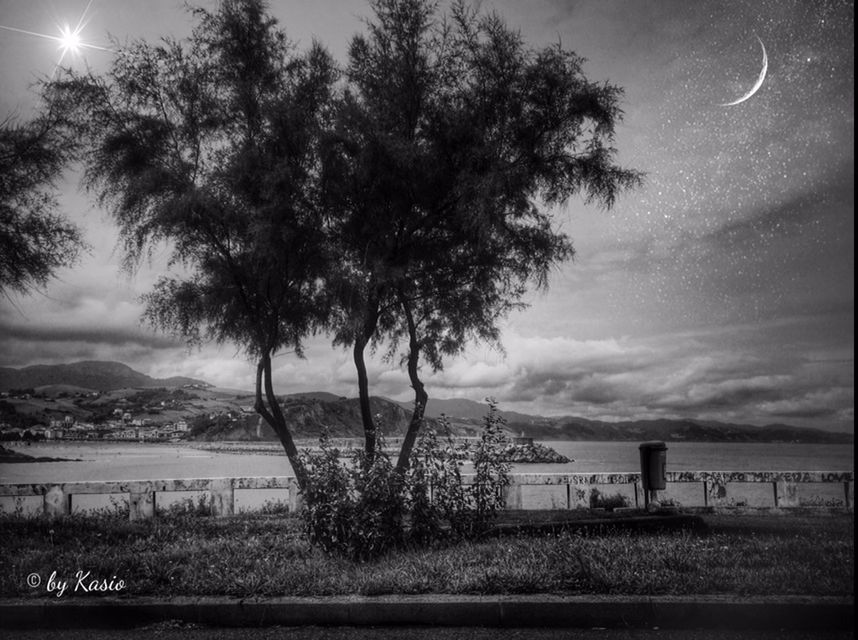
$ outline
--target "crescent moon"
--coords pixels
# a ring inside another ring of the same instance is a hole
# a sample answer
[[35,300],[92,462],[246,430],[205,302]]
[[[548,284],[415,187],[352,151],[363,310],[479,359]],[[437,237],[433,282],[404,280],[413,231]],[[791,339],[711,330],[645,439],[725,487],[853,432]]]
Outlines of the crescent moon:
[[724,107],[737,105],[751,98],[759,89],[762,85],[766,77],[768,62],[766,51],[762,41],[757,35],[757,39],[761,46],[763,54],[762,69],[755,83],[748,92],[736,100],[731,102],[725,103],[719,105]]

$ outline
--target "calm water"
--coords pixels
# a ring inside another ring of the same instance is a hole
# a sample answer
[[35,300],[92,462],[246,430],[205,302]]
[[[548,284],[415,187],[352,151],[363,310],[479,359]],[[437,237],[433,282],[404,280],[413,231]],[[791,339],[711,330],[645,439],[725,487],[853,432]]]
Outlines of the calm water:
[[[755,443],[713,443],[667,442],[667,467],[669,471],[847,471],[853,470],[853,445],[819,445]],[[525,465],[535,472],[550,471],[610,472],[639,471],[640,467],[638,443],[628,442],[550,442],[546,444],[575,461],[565,465]]]
[[[80,461],[13,464],[0,465],[0,483],[59,483],[73,481],[89,481],[292,475],[285,455],[235,454],[198,450],[186,445],[158,444],[69,442],[17,445],[12,448],[30,455],[80,459]],[[854,469],[853,445],[821,445],[746,443],[683,443],[668,443],[667,466],[669,471],[694,470],[721,471],[850,471]],[[567,464],[516,465],[513,471],[539,473],[584,472],[626,472],[639,470],[639,452],[637,442],[545,442],[574,461]],[[285,492],[274,490],[266,492],[237,492],[237,508],[257,506],[265,501],[285,498]],[[75,497],[76,509],[108,505],[109,498],[94,496]],[[683,504],[694,502],[689,493],[692,487],[680,487],[675,490]],[[162,506],[172,500],[188,497],[180,494],[161,494]],[[767,499],[770,488],[763,486],[750,488]],[[559,494],[545,498],[554,506],[564,497]],[[628,493],[629,487],[610,488],[611,493]],[[0,506],[7,510],[10,505],[10,498],[0,498]],[[551,493],[542,488],[525,488],[527,492]],[[842,492],[837,486],[826,489]]]
[[[39,443],[28,446],[15,444],[12,448],[28,455],[79,459],[79,462],[53,462],[0,465],[0,483],[61,482],[74,481],[189,478],[292,475],[286,455],[238,454],[198,450],[187,445],[161,444],[68,442],[63,444]],[[848,471],[854,468],[853,445],[818,445],[751,443],[704,443],[670,442],[667,454],[668,470],[751,471],[785,470],[808,471]],[[639,470],[639,452],[637,442],[573,442],[561,441],[543,443],[574,460],[567,464],[544,464],[516,465],[515,472],[622,472]]]

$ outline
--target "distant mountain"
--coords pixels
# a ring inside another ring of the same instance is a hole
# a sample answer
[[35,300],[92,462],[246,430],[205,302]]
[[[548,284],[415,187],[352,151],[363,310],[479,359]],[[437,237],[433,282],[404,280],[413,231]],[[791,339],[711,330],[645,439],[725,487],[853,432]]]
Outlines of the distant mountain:
[[316,392],[306,392],[290,394],[285,397],[289,398],[311,400],[317,400],[327,402],[337,402],[348,398],[327,392]]
[[609,441],[644,441],[649,440],[703,442],[790,442],[813,443],[853,443],[853,434],[777,424],[762,426],[744,425],[682,419],[663,419],[610,422],[594,421],[572,417],[540,418],[533,421],[510,421],[507,426],[516,433],[522,432],[527,436],[542,440]]
[[[437,418],[443,415],[452,418],[480,419],[488,413],[488,404],[462,398],[442,399],[430,397],[426,409],[425,416],[433,418]],[[525,421],[541,420],[544,418],[508,411],[499,411],[500,415],[509,422],[514,421]],[[401,406],[409,411],[413,410],[413,402],[397,402]]]
[[173,387],[180,387],[187,384],[209,386],[207,382],[185,377],[172,377],[164,379],[157,379],[141,373],[122,363],[102,361],[84,361],[75,363],[56,365],[34,365],[19,369],[0,367],[0,390],[35,388],[51,385],[68,385],[98,391],[107,391],[125,388]]
[[[715,442],[793,442],[816,443],[852,443],[854,438],[852,434],[778,424],[759,426],[687,419],[667,419],[608,422],[570,416],[556,417],[533,416],[514,412],[499,411],[500,415],[506,420],[509,432],[541,440],[606,441],[642,441],[649,440]],[[427,417],[447,416],[456,427],[469,426],[475,429],[488,411],[488,404],[459,398],[453,399],[430,398],[426,412]],[[398,403],[404,407],[410,408],[409,403]]]
[[[61,365],[38,365],[17,369],[0,367],[0,390],[39,388],[49,399],[32,401],[20,411],[44,418],[70,411],[83,420],[111,399],[104,397],[91,401],[99,405],[65,404],[61,407],[51,399],[55,396],[90,390],[103,392],[139,388],[171,388],[193,385],[203,388],[193,391],[195,400],[172,412],[171,419],[232,412],[243,416],[241,420],[223,422],[215,429],[210,428],[198,434],[199,438],[217,440],[275,440],[274,432],[252,410],[254,399],[251,392],[227,393],[199,380],[185,377],[153,378],[118,362],[87,361]],[[515,412],[501,411],[510,435],[522,435],[539,440],[614,441],[765,442],[852,443],[854,434],[777,424],[758,426],[689,419],[677,420],[666,419],[607,422],[571,416],[555,417],[534,416]],[[284,414],[295,436],[301,438],[318,437],[326,427],[334,437],[360,437],[363,433],[358,400],[324,392],[306,392],[282,396]],[[429,399],[426,416],[434,421],[443,413],[450,421],[455,435],[466,436],[476,435],[488,410],[488,404],[464,399]],[[411,415],[412,404],[373,396],[372,409],[383,432],[390,437],[403,436]]]
[[[660,440],[670,442],[767,442],[852,443],[852,435],[786,425],[770,425],[763,427],[691,420],[646,420],[613,422],[597,421],[576,417],[549,418],[501,411],[507,422],[509,435],[522,435],[539,440],[608,441],[635,441]],[[299,438],[317,438],[326,428],[332,437],[362,437],[363,431],[358,400],[318,393],[288,395],[282,399],[284,415],[294,435]],[[430,400],[427,417],[434,422],[441,413],[447,415],[456,436],[476,436],[489,406],[466,400],[457,399],[452,401]],[[371,408],[383,433],[389,437],[403,436],[412,412],[407,403],[395,402],[384,398],[372,397]],[[208,430],[199,437],[206,440],[276,440],[275,433],[255,416],[252,420]]]

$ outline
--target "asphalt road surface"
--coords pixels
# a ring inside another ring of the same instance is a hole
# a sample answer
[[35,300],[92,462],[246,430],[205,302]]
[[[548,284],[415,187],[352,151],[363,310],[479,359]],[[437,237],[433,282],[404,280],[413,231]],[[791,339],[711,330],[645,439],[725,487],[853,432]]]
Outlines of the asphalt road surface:
[[533,629],[430,627],[291,627],[245,628],[212,628],[167,622],[135,629],[115,630],[0,630],[0,634],[4,639],[29,640],[241,640],[248,638],[255,640],[346,640],[354,639],[382,640],[650,640],[852,640],[853,634],[847,631],[740,631],[669,629]]

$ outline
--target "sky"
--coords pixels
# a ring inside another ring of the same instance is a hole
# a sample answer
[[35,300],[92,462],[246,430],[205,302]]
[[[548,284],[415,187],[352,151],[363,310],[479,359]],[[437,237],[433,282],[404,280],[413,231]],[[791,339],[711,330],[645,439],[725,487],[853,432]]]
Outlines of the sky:
[[[624,195],[609,212],[575,198],[553,210],[555,223],[572,238],[577,256],[551,273],[548,291],[528,295],[529,308],[503,319],[503,353],[477,343],[439,372],[422,371],[430,397],[496,398],[501,409],[548,416],[573,415],[594,419],[692,418],[761,425],[779,423],[854,432],[854,8],[851,1],[757,0],[742,1],[484,0],[481,9],[497,12],[534,47],[560,44],[584,57],[587,78],[622,86],[624,119],[615,132],[619,164],[645,172],[645,185]],[[121,271],[116,226],[82,189],[72,168],[58,186],[62,213],[82,227],[91,249],[74,268],[64,269],[42,292],[0,300],[0,367],[116,359],[156,378],[184,374],[229,389],[252,389],[255,369],[236,347],[207,345],[195,351],[141,323],[141,297],[166,268],[166,248],[132,274]],[[108,48],[108,33],[121,41],[187,36],[193,23],[180,0],[0,0],[0,26],[55,36],[67,22],[74,29],[85,11],[81,39]],[[0,28],[0,116],[29,117],[35,103],[32,83],[54,72],[60,53],[57,41]],[[348,42],[371,12],[364,1],[286,0],[270,3],[272,13],[299,48],[319,39],[343,63]],[[358,395],[351,353],[332,347],[329,337],[318,336],[308,341],[305,361],[285,353],[274,360],[276,389],[282,393],[321,390],[352,397]],[[371,393],[401,400],[413,399],[405,371],[376,357],[370,365]],[[105,71],[113,53],[87,48],[79,56],[67,55],[62,64]],[[750,98],[728,107],[755,87],[763,67],[763,47],[767,65],[762,84]]]

